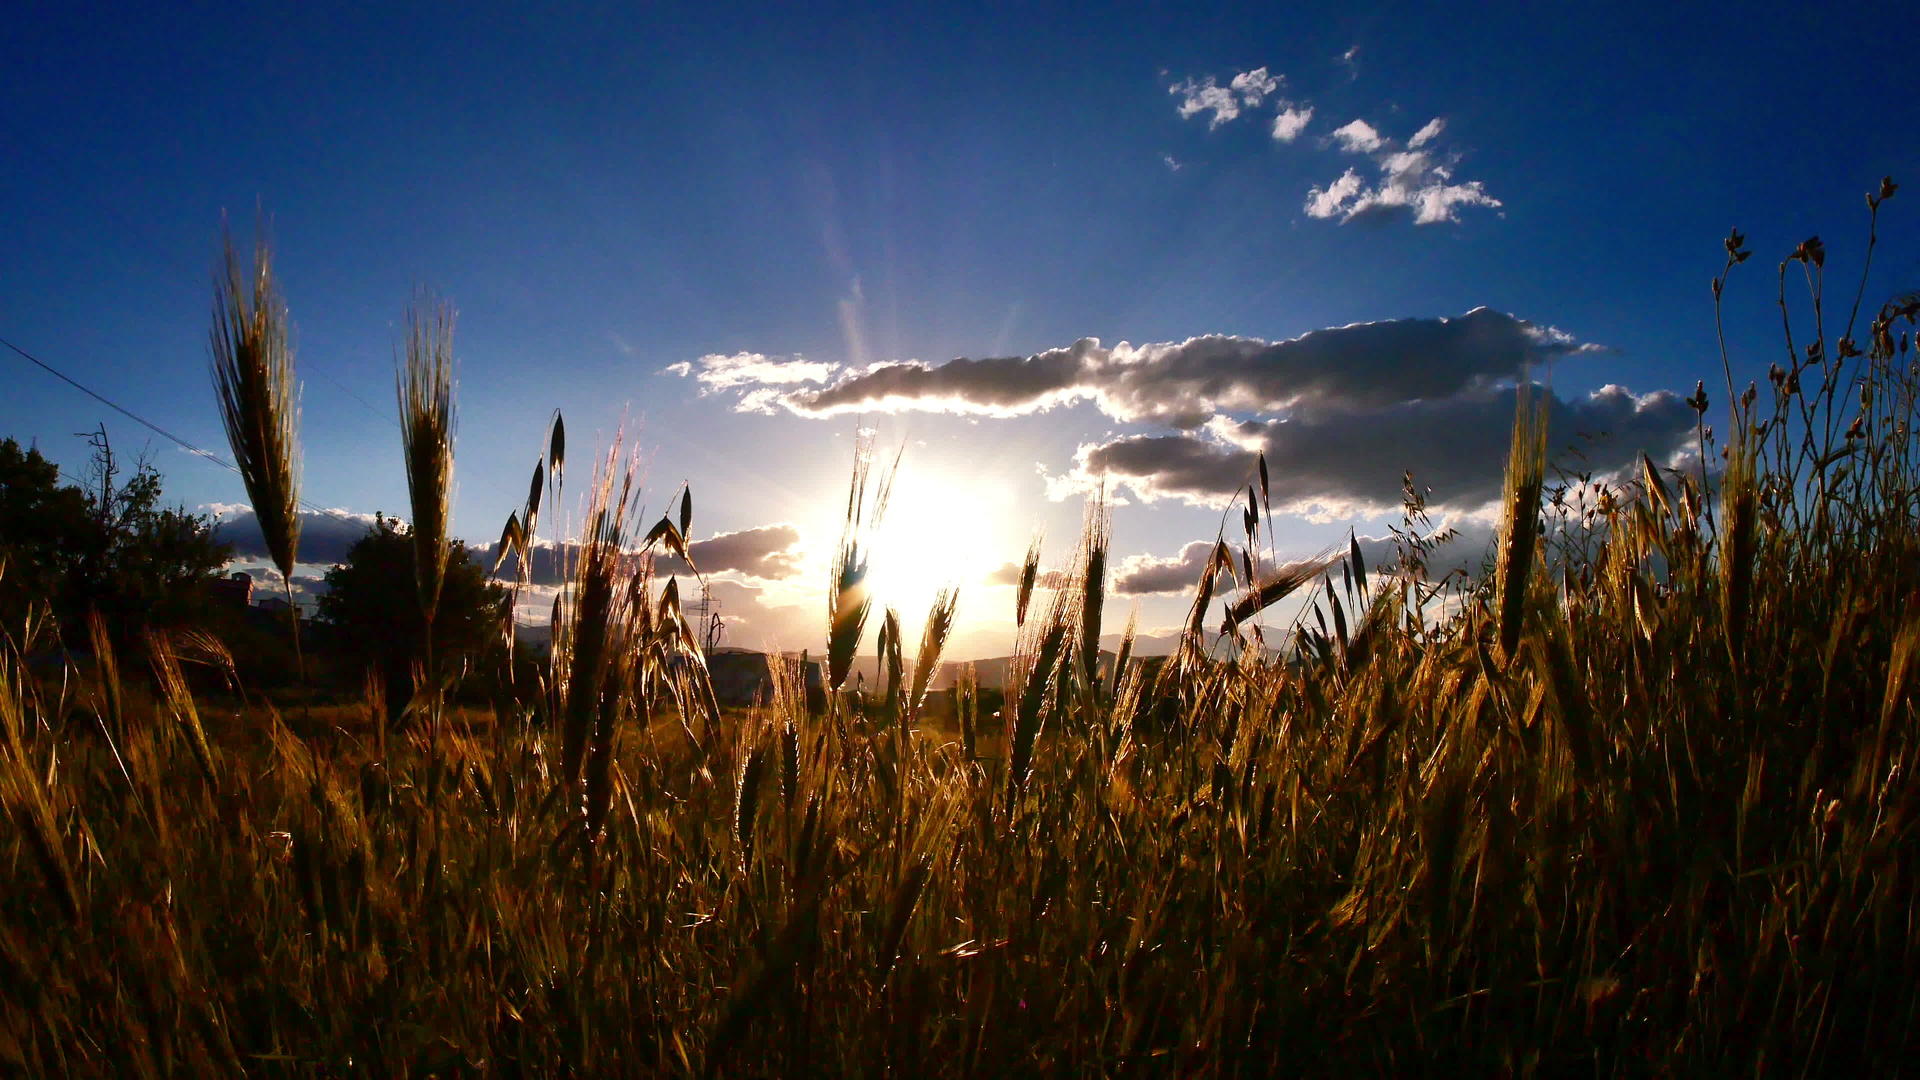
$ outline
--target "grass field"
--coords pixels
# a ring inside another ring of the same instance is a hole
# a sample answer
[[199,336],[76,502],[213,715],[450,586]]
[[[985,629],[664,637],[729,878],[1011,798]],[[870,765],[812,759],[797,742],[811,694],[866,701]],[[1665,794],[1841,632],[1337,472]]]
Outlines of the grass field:
[[[1890,1075],[1909,1070],[1920,1024],[1915,671],[1920,644],[1920,479],[1912,325],[1920,300],[1906,296],[1818,338],[1789,338],[1793,366],[1702,411],[1698,460],[1549,483],[1543,411],[1522,391],[1490,573],[1430,581],[1417,500],[1397,566],[1361,566],[1357,550],[1285,565],[1262,551],[1258,497],[1198,583],[1183,651],[1160,667],[1097,662],[1109,545],[1098,506],[1059,591],[1032,588],[1005,706],[993,715],[962,687],[956,726],[919,730],[917,673],[936,669],[952,612],[911,629],[864,591],[865,529],[877,478],[856,467],[824,658],[831,684],[878,638],[885,686],[810,709],[797,670],[783,664],[764,707],[721,714],[678,602],[622,557],[638,546],[685,553],[686,518],[637,527],[631,471],[603,459],[544,689],[473,711],[425,690],[396,730],[356,706],[283,715],[259,695],[193,699],[180,666],[222,667],[216,642],[163,636],[77,680],[25,675],[22,627],[0,649],[0,790],[11,827],[0,835],[0,1068],[23,1075],[1334,1075],[1442,1072],[1559,1075]],[[443,520],[451,459],[431,331],[414,335],[408,471],[423,520]],[[264,388],[235,403],[244,430],[287,431],[244,418],[284,397]],[[1782,278],[1825,271],[1805,246],[1780,265]],[[254,496],[263,520],[295,500],[268,489]],[[429,568],[445,529],[415,534]],[[1264,619],[1305,599],[1299,622]]]

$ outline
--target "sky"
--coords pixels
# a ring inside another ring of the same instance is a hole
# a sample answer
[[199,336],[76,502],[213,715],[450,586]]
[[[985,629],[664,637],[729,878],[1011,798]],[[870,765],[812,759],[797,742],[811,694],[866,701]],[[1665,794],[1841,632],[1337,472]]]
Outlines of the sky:
[[[1602,473],[1638,458],[1683,461],[1694,438],[1694,381],[1725,407],[1710,282],[1736,225],[1756,255],[1734,273],[1725,306],[1730,362],[1741,384],[1781,356],[1775,265],[1809,234],[1826,240],[1831,296],[1853,292],[1866,242],[1864,191],[1920,177],[1912,61],[1920,33],[1872,7],[1645,5],[1419,7],[1143,6],[1105,13],[1032,5],[925,10],[558,5],[537,13],[481,4],[346,11],[346,6],[25,4],[0,43],[0,337],[187,442],[227,457],[207,369],[212,280],[225,223],[244,246],[264,221],[294,330],[307,502],[302,578],[316,578],[377,512],[406,514],[393,371],[409,302],[427,288],[458,310],[455,534],[487,545],[520,502],[555,409],[566,418],[573,495],[614,438],[639,458],[650,519],[686,484],[695,494],[694,553],[741,647],[818,648],[857,431],[901,467],[874,549],[876,598],[915,625],[941,583],[960,587],[960,655],[1006,652],[1013,596],[1006,574],[1038,529],[1050,564],[1070,558],[1091,491],[1111,499],[1114,581],[1107,622],[1163,636],[1181,620],[1199,564],[1261,452],[1271,468],[1273,560],[1388,534],[1409,469],[1477,562],[1522,373],[1550,385],[1556,460]],[[150,455],[172,501],[209,514],[260,565],[240,479],[0,348],[0,434],[33,444],[79,477],[97,424],[123,457]],[[1919,189],[1885,209],[1866,305],[1920,286]]]

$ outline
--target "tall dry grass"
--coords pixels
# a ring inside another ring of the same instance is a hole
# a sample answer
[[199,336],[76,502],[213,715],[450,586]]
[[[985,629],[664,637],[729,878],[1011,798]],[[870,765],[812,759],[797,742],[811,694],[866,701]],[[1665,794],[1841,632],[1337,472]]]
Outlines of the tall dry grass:
[[[210,351],[215,394],[229,445],[267,548],[281,576],[291,612],[295,611],[291,583],[301,528],[299,512],[299,389],[294,379],[287,310],[272,269],[271,251],[264,237],[257,239],[251,269],[244,268],[229,236],[223,236],[223,264],[216,276]],[[292,619],[296,653],[299,647],[298,617]]]
[[[863,523],[885,484],[854,484],[829,606],[828,694],[811,699],[800,664],[775,657],[768,702],[721,718],[674,580],[658,581],[645,551],[685,549],[687,517],[633,538],[631,472],[612,454],[592,486],[584,543],[541,681],[496,709],[491,740],[457,723],[374,758],[338,736],[294,733],[265,703],[183,693],[180,666],[214,657],[199,644],[155,641],[156,695],[115,667],[35,679],[0,654],[0,855],[12,874],[0,905],[0,1064],[21,1074],[1324,1075],[1427,1073],[1562,1075],[1899,1075],[1915,1050],[1920,737],[1913,689],[1920,660],[1920,468],[1912,330],[1920,300],[1903,296],[1867,313],[1858,347],[1794,332],[1794,364],[1728,402],[1728,464],[1546,481],[1554,434],[1522,398],[1492,574],[1434,579],[1423,568],[1435,539],[1412,483],[1396,561],[1366,567],[1357,546],[1290,563],[1259,547],[1264,475],[1208,562],[1178,656],[1101,658],[1093,631],[1109,542],[1097,507],[1076,555],[1058,574],[1032,570],[1012,682],[998,716],[963,673],[951,733],[920,716],[956,602],[943,595],[912,654],[892,613],[869,638]],[[881,653],[885,692],[843,687],[853,653],[871,643]],[[1809,243],[1782,264],[1818,287],[1825,261]]]
[[416,580],[425,625],[431,629],[437,609],[450,549],[448,532],[453,484],[455,411],[452,343],[454,324],[454,310],[445,302],[422,296],[407,313],[408,331],[396,381],[396,394],[401,425],[402,449],[412,514],[410,533],[413,543]]

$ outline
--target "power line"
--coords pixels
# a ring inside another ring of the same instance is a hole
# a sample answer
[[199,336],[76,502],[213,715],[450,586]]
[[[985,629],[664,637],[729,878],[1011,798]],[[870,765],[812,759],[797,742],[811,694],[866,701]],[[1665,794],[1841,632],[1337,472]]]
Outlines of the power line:
[[98,393],[4,338],[0,338],[0,343],[23,358],[112,409],[157,433],[185,449],[236,473],[240,471],[235,465],[202,448],[195,445]]
[[379,418],[397,430],[404,430],[395,415],[380,411],[357,392],[353,390],[322,368],[310,368],[307,370],[315,372],[342,392],[352,398],[370,413]]
[[[69,189],[91,202],[103,212],[117,219],[127,234],[138,234],[154,264],[166,266],[169,271],[167,279],[170,284],[179,279],[180,261],[169,255],[145,220],[131,217],[118,206],[105,199],[54,156],[27,140],[25,145],[45,163],[65,177]],[[316,372],[371,413],[397,428],[399,424],[394,415],[383,412],[322,368],[310,367],[309,372]],[[104,402],[124,413],[128,411],[110,402]],[[101,397],[84,387],[78,387],[97,398]],[[26,356],[24,352],[9,344],[9,348]],[[48,366],[28,355],[28,358],[44,367]],[[73,384],[64,374],[59,376]]]
[[[196,445],[108,398],[4,338],[0,338],[0,344],[43,370],[128,418],[167,439],[185,450],[237,474],[243,475],[237,466],[212,452]],[[321,507],[303,498],[297,501],[301,507],[312,512],[358,523],[360,519],[343,511]]]

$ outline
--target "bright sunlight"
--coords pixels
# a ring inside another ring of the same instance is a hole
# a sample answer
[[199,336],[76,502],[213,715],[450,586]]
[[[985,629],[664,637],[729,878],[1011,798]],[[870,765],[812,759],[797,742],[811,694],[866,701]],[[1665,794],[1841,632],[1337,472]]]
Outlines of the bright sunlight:
[[941,587],[953,585],[961,588],[961,619],[969,606],[977,606],[988,576],[1022,546],[1023,541],[1008,528],[1010,520],[987,484],[952,468],[914,461],[911,449],[903,460],[883,517],[874,536],[869,580],[877,614],[889,606],[897,610],[906,626],[917,628]]

